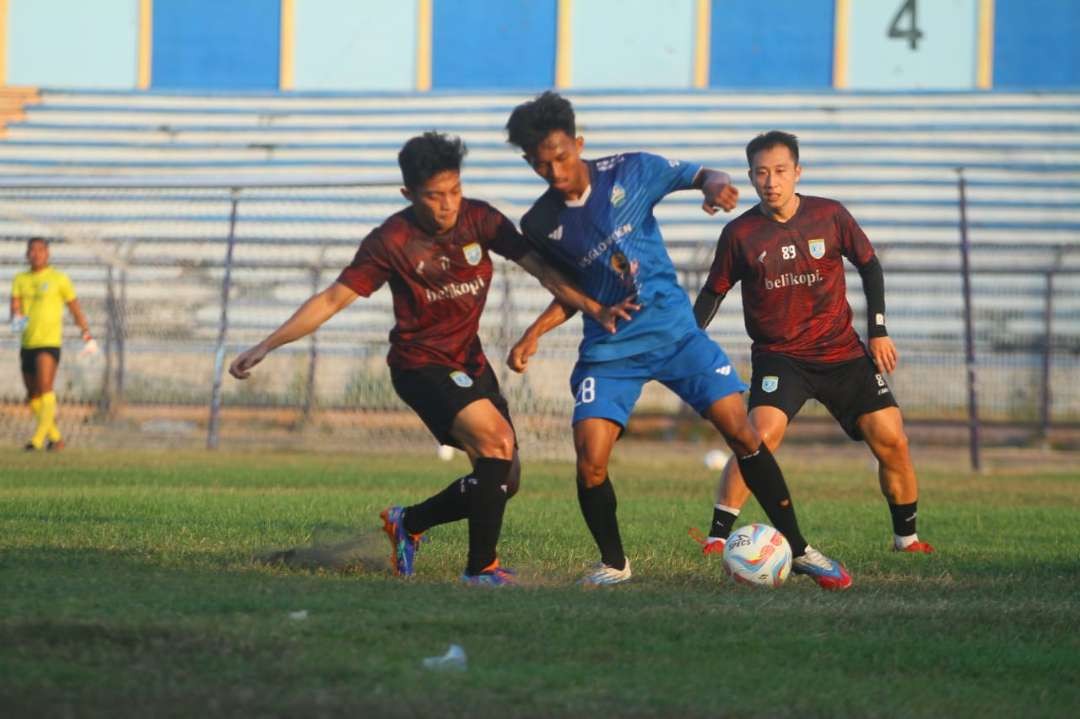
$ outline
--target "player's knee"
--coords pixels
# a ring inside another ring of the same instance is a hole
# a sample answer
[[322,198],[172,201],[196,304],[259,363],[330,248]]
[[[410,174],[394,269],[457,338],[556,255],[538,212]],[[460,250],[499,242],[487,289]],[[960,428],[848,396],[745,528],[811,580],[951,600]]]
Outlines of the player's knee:
[[879,454],[886,458],[895,459],[906,458],[909,452],[909,445],[907,436],[903,429],[899,428],[891,428],[886,431],[878,433],[875,437],[875,444]]
[[745,457],[755,452],[761,446],[763,439],[748,420],[735,427],[729,433],[725,434],[725,439],[736,457]]
[[607,477],[607,467],[606,463],[597,462],[585,457],[580,457],[577,462],[577,480],[579,484],[589,488],[597,487],[603,483]]
[[483,435],[477,439],[475,447],[480,456],[508,460],[512,459],[514,455],[514,435],[512,430],[508,427],[496,429]]

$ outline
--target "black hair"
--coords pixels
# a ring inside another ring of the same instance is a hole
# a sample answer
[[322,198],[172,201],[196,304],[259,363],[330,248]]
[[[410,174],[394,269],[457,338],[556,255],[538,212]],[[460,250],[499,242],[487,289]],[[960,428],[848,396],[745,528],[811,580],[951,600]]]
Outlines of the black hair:
[[436,174],[446,171],[460,172],[463,159],[467,153],[467,149],[462,139],[433,131],[428,131],[407,141],[398,154],[398,163],[401,170],[405,187],[412,190],[421,186]]
[[28,251],[34,242],[40,242],[44,244],[47,249],[51,243],[48,238],[40,236],[33,236],[28,239],[27,244]]
[[532,100],[518,105],[512,112],[506,124],[509,143],[518,146],[527,154],[533,153],[537,147],[550,133],[561,130],[572,139],[576,136],[574,109],[569,101],[553,91],[546,91]]
[[797,137],[793,134],[777,130],[773,130],[758,135],[746,146],[746,154],[748,163],[752,169],[754,155],[763,150],[782,145],[788,148],[796,165],[799,165],[799,147]]

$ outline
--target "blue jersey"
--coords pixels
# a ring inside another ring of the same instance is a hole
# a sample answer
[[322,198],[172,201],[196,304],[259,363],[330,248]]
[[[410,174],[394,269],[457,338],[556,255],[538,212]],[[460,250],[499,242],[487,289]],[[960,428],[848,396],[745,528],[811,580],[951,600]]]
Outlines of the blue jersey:
[[628,357],[671,344],[697,328],[687,293],[678,284],[675,269],[665,247],[652,209],[667,193],[691,188],[701,166],[673,161],[646,153],[630,153],[587,162],[590,175],[590,188],[580,201],[568,202],[555,189],[549,189],[522,218],[523,233],[542,255],[568,270],[584,292],[602,305],[612,305],[632,295],[642,307],[630,321],[621,321],[615,334],[608,333],[592,318],[585,316],[583,338],[579,348],[580,359],[595,362]]

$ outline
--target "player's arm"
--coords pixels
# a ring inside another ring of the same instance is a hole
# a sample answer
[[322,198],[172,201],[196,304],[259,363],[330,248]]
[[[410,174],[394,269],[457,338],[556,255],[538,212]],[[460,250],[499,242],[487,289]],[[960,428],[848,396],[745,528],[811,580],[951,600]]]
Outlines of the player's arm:
[[727,213],[736,207],[738,199],[738,189],[733,185],[730,175],[725,172],[708,168],[702,167],[694,178],[694,187],[702,190],[704,197],[703,210],[710,215],[715,215],[720,207]]
[[507,359],[508,366],[514,371],[520,373],[525,371],[529,359],[537,350],[540,337],[570,319],[576,312],[575,308],[565,305],[557,299],[553,301],[549,305],[525,331],[511,349]]
[[83,341],[88,342],[93,339],[90,330],[88,321],[82,309],[78,299],[72,299],[67,304],[68,309],[81,332]]
[[693,309],[696,322],[700,329],[704,329],[708,327],[718,310],[727,293],[718,293],[706,285],[700,292],[695,301]]
[[359,295],[350,288],[340,282],[334,282],[331,286],[310,298],[285,322],[259,343],[236,357],[229,367],[230,374],[238,379],[246,379],[250,374],[250,370],[261,361],[268,353],[281,346],[306,336],[316,330],[333,316],[353,302]]
[[590,316],[610,333],[615,333],[617,321],[621,319],[627,321],[631,319],[630,312],[638,310],[640,306],[634,303],[632,298],[628,298],[613,306],[604,306],[594,300],[579,289],[561,272],[543,259],[536,252],[529,252],[516,260],[519,265],[533,276],[555,297],[556,301],[575,311],[580,311]]
[[889,373],[895,370],[898,360],[898,352],[886,329],[885,317],[884,280],[882,265],[875,254],[869,261],[857,268],[860,275],[867,305],[868,327],[868,348],[878,370],[883,373]]

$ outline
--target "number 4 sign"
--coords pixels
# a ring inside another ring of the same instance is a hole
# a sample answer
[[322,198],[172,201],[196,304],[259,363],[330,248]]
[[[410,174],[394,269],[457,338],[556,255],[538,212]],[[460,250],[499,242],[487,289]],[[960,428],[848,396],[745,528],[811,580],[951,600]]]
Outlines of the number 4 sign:
[[[911,50],[917,50],[919,40],[924,36],[918,25],[918,19],[917,0],[905,0],[894,15],[888,29],[887,37],[892,38],[907,39]],[[907,22],[907,29],[900,27],[906,16]]]

